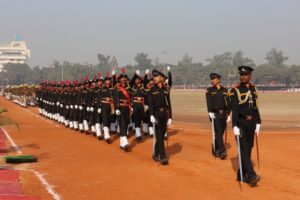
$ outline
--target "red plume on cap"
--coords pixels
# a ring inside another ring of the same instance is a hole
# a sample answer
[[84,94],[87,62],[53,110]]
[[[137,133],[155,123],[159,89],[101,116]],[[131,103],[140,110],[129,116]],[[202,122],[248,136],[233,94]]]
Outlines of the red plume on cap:
[[122,70],[122,74],[125,74],[125,68],[123,66]]
[[96,74],[95,76],[94,74],[94,80],[98,79],[97,78]]
[[109,77],[110,73],[108,72],[107,71],[106,77]]
[[86,75],[86,81],[88,81],[89,77],[90,76]]
[[98,77],[101,77],[102,75],[102,73],[100,71],[98,74]]

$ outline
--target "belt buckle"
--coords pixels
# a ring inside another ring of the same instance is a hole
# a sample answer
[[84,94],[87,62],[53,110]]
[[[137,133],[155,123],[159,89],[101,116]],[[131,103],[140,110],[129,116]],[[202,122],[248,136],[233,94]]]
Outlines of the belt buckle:
[[246,120],[252,120],[254,118],[251,116],[246,116]]

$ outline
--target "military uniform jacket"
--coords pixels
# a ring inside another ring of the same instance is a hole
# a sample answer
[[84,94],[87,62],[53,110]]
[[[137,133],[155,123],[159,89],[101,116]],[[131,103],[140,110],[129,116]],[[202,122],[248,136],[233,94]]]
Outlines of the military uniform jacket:
[[131,101],[132,91],[131,87],[127,86],[128,87],[123,87],[129,96],[129,98],[127,98],[127,97],[118,87],[120,86],[116,85],[114,88],[113,97],[115,109],[119,109],[122,106],[126,106],[130,107],[131,105]]
[[252,116],[256,121],[256,122],[260,124],[261,120],[257,102],[258,94],[255,86],[250,84],[248,88],[245,84],[241,84],[231,89],[230,95],[232,111],[232,125],[237,127],[239,118],[244,118],[248,116]]
[[218,88],[214,86],[212,87],[207,88],[206,92],[206,96],[207,108],[208,112],[219,113],[221,113],[222,115],[223,112],[228,114],[229,116],[230,112],[230,101],[229,94],[227,88],[221,86],[219,90]]
[[172,110],[170,98],[170,91],[168,87],[162,86],[161,88],[156,85],[154,85],[150,90],[148,94],[148,100],[150,115],[154,115],[155,111],[157,111],[161,109],[165,109],[169,111],[169,118],[172,118]]

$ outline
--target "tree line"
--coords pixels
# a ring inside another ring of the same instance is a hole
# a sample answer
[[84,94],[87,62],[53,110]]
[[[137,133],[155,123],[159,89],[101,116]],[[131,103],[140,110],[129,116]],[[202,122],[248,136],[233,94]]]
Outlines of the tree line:
[[[207,65],[200,62],[194,62],[192,57],[186,54],[179,60],[177,64],[160,63],[157,59],[150,59],[148,54],[143,52],[137,54],[134,59],[136,64],[123,66],[126,68],[128,74],[132,75],[136,69],[144,70],[155,68],[164,71],[167,66],[172,66],[172,72],[174,85],[207,85],[209,82],[209,75],[212,71],[223,75],[222,81],[226,84],[233,84],[238,79],[237,66],[244,65],[252,66],[255,70],[253,81],[257,84],[275,84],[300,85],[300,65],[289,65],[285,64],[289,57],[283,55],[282,51],[275,49],[271,49],[265,56],[265,63],[258,65],[252,59],[247,57],[244,52],[240,51],[234,52],[226,52],[222,54],[216,55],[211,58],[206,59]],[[0,85],[15,85],[27,83],[30,84],[37,84],[44,80],[54,80],[58,81],[65,80],[77,80],[86,79],[86,75],[90,79],[102,72],[103,78],[110,70],[119,68],[116,58],[109,55],[98,54],[98,64],[94,65],[86,63],[72,63],[67,61],[63,62],[54,61],[50,67],[41,67],[39,66],[31,67],[26,64],[6,64],[0,74]]]

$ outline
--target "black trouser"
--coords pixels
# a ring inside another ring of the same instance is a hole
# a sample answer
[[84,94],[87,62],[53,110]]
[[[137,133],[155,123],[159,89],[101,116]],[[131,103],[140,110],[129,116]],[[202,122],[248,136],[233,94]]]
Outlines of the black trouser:
[[101,111],[101,115],[104,128],[105,127],[110,127],[111,119],[111,104],[109,104],[103,103],[102,106]]
[[89,126],[91,126],[95,125],[96,121],[96,115],[97,109],[96,111],[95,107],[93,107],[94,109],[92,112],[91,109],[88,113],[89,117],[88,120]]
[[221,114],[215,113],[216,118],[212,120],[214,120],[215,142],[215,153],[217,152],[221,155],[224,151],[225,153],[225,147],[223,137],[226,126],[226,123],[227,117],[225,113],[223,114]]
[[144,123],[148,123],[148,127],[153,127],[153,125],[150,121],[150,115],[149,108],[145,113],[143,121]]
[[71,115],[71,120],[74,121],[78,121],[78,118],[79,108],[76,109],[75,106],[72,110]]
[[80,111],[80,108],[78,114],[78,119],[79,123],[83,123],[84,122],[82,121],[87,119],[86,115],[87,116],[86,106],[84,105],[81,106],[83,107]]
[[95,119],[95,125],[97,123],[102,124],[102,118],[101,114],[98,113],[98,106],[96,106],[94,107],[95,111],[94,113]]
[[65,110],[64,116],[65,120],[69,120],[70,118],[70,108],[68,104],[68,106],[69,108],[66,107]]
[[[256,125],[256,120],[247,120],[239,118],[238,121],[238,127],[240,128],[240,132],[241,134],[239,139],[240,141],[240,146],[242,163],[243,175],[246,175],[248,179],[250,179],[255,176],[256,176],[251,160],[251,152],[253,147],[254,137]],[[238,178],[240,173],[238,169]]]
[[133,108],[133,119],[135,126],[135,128],[140,128],[145,115],[144,110],[144,105],[140,103],[134,103]]
[[130,120],[130,111],[129,106],[121,106],[120,108],[120,112],[121,112],[120,116],[117,116],[118,120],[119,119],[120,130],[120,134],[121,138],[123,136],[127,136],[128,124],[129,126]]
[[155,125],[155,136],[156,140],[154,152],[154,156],[160,156],[160,159],[162,159],[166,158],[166,156],[164,144],[164,136],[166,132],[167,127],[168,113],[167,111],[156,111],[154,115],[157,121],[157,122]]

